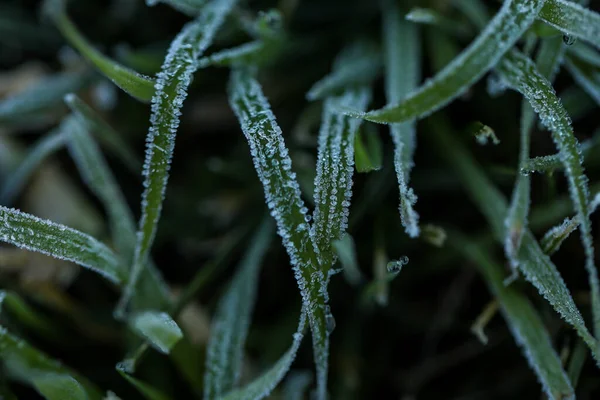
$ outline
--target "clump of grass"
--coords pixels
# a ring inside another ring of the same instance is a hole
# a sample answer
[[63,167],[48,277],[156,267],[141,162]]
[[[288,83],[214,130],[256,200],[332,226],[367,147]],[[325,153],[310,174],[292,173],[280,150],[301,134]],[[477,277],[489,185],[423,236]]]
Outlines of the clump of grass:
[[[578,142],[599,127],[584,118],[598,105],[600,14],[569,0],[506,0],[495,10],[476,0],[437,5],[395,1],[335,3],[282,1],[265,10],[232,0],[148,0],[146,5],[115,0],[108,12],[135,26],[158,26],[157,35],[141,29],[139,37],[120,26],[112,37],[155,45],[115,56],[91,42],[100,33],[73,22],[90,10],[70,8],[66,1],[46,0],[40,9],[78,55],[56,50],[62,71],[51,73],[24,89],[0,86],[0,200],[0,290],[0,399],[37,394],[47,399],[184,398],[225,399],[371,398],[407,395],[433,399],[450,392],[468,399],[484,391],[489,397],[542,391],[548,399],[572,399],[593,389],[600,360],[600,291],[590,215],[598,207],[596,146],[598,136]],[[104,213],[102,228],[92,232],[68,226],[79,210],[63,209],[50,190],[59,178],[38,178],[56,164],[75,166],[61,176],[79,179],[65,195],[83,198]],[[455,276],[473,276],[464,263],[475,269],[490,293],[469,298],[483,316],[470,313],[465,288],[473,282],[446,285]],[[92,272],[60,279],[47,274],[54,257],[59,275],[71,262]],[[494,346],[520,350],[526,360],[499,361],[488,350]],[[426,385],[449,364],[461,374],[447,386]],[[65,351],[76,337],[88,346],[107,346],[110,356],[92,350],[74,355]],[[27,36],[29,23],[9,25],[0,14],[0,25],[18,37]],[[517,371],[505,377],[520,382],[509,389],[493,387],[503,370]],[[461,362],[485,353],[485,375]],[[4,133],[43,132],[36,141]],[[239,266],[229,279],[222,270],[239,257]],[[1,59],[19,74],[25,58],[14,61]],[[144,163],[140,155],[139,131],[146,131]],[[145,76],[135,70],[150,70],[163,61],[157,76]],[[570,87],[558,96],[552,84],[557,79]],[[473,120],[478,142],[492,141],[495,146],[473,146]],[[579,228],[581,250],[567,238]],[[476,351],[451,347],[458,337]],[[19,19],[26,15],[17,6],[5,10]],[[534,156],[552,143],[555,154]],[[139,191],[142,182],[140,210],[131,208]],[[581,264],[587,273],[587,284],[575,272]],[[458,185],[465,188],[470,201],[453,191]],[[507,326],[496,324],[495,311],[501,312]],[[477,84],[489,73],[487,92]],[[485,154],[488,162],[479,165],[474,154]],[[339,17],[341,9],[350,17],[351,27]],[[564,173],[567,199],[561,200],[562,178]],[[573,255],[565,259],[559,250],[568,246]],[[446,292],[442,306],[436,303],[440,290]],[[283,247],[272,241],[276,229]],[[310,333],[312,346],[300,346]],[[422,74],[439,71],[421,83]],[[514,367],[527,364],[533,374]],[[471,326],[480,343],[463,327]],[[171,39],[167,47],[157,37]],[[585,365],[588,353],[595,365]]]

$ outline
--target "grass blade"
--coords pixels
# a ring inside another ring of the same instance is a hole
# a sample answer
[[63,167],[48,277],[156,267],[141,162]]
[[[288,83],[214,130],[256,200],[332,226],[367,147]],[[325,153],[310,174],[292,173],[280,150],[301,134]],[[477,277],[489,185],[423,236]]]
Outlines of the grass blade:
[[[558,153],[553,155],[536,157],[527,160],[521,168],[521,173],[529,173],[533,172],[548,173],[552,173],[557,170],[561,170],[564,166]],[[584,160],[595,151],[600,144],[600,132],[596,132],[592,138],[581,143],[579,147]]]
[[589,190],[583,168],[577,140],[574,135],[570,120],[550,84],[537,70],[534,65],[529,59],[514,50],[503,59],[499,65],[498,70],[507,83],[526,97],[540,117],[543,124],[551,131],[553,140],[558,148],[561,159],[565,167],[565,173],[568,181],[570,194],[580,223],[581,238],[586,256],[585,266],[588,272],[591,291],[594,326],[594,331],[596,336],[600,335],[600,284],[598,280],[598,273],[595,265],[593,243],[591,233],[591,223],[589,217]]
[[386,123],[402,122],[426,116],[441,108],[465,91],[495,65],[506,52],[511,48],[534,21],[536,16],[544,3],[544,0],[506,0],[500,10],[476,39],[448,65],[434,77],[428,80],[420,87],[411,93],[398,103],[392,103],[382,109],[371,111],[367,113],[349,112],[353,116],[363,118],[373,122]]
[[176,323],[167,313],[163,312],[145,311],[133,315],[129,322],[132,329],[143,337],[147,339],[150,344],[157,350],[165,354],[169,354],[171,350],[183,337],[183,333]]
[[205,0],[146,0],[146,4],[149,6],[153,6],[159,3],[167,4],[173,8],[177,10],[190,16],[195,16],[199,14],[208,1]]
[[[579,311],[570,293],[558,271],[548,256],[544,253],[530,231],[524,233],[522,245],[518,257],[520,271],[524,276],[553,307],[566,322],[573,326],[578,334],[585,342],[591,350],[596,361],[600,366],[600,354],[597,341],[589,332]],[[506,200],[482,172],[480,168],[460,144],[447,131],[447,124],[438,119],[435,129],[437,143],[443,155],[456,170],[472,200],[477,205],[488,221],[497,240],[502,243],[506,234],[504,219],[508,208]]]
[[359,267],[354,240],[350,234],[346,233],[338,240],[334,240],[332,244],[335,254],[339,259],[342,266],[345,277],[351,285],[356,286],[364,280]]
[[293,341],[291,346],[273,366],[259,377],[244,387],[229,393],[221,399],[223,400],[258,400],[267,397],[271,392],[281,381],[289,369],[301,344],[304,335],[306,324],[306,315],[304,309],[301,314],[298,328],[296,332],[293,336]]
[[128,373],[118,368],[118,371],[122,377],[128,381],[131,385],[135,387],[144,398],[148,400],[169,400],[169,397],[157,389],[153,387],[149,384],[128,374]]
[[113,129],[102,117],[82,100],[75,93],[70,93],[64,96],[64,101],[71,110],[85,125],[89,131],[96,133],[98,140],[120,158],[123,164],[127,166],[131,172],[138,173],[141,169],[141,163],[137,156],[121,138],[120,134]]
[[359,42],[352,46],[347,47],[335,60],[331,73],[315,83],[307,93],[306,98],[311,101],[322,99],[328,96],[342,92],[348,87],[359,86],[371,82],[379,73],[381,66],[381,59],[379,54],[371,43]]
[[28,153],[15,170],[8,177],[0,193],[0,204],[8,206],[11,205],[37,169],[48,157],[62,148],[65,144],[65,137],[61,129],[51,131],[45,135],[32,146]]
[[581,39],[586,41],[600,49],[600,14],[592,11],[572,1],[560,0],[547,0],[543,7],[540,11],[538,17],[548,24],[560,30],[569,37]]
[[29,304],[16,294],[8,291],[0,290],[0,315],[8,309],[22,325],[26,326],[38,334],[50,339],[56,339],[60,336],[60,332],[54,325],[50,319],[34,311]]
[[105,245],[88,235],[68,227],[21,212],[15,209],[0,206],[0,240],[28,250],[37,252],[61,259],[73,262],[96,272],[112,282],[119,284],[126,279],[126,269],[115,254]]
[[12,335],[4,328],[0,326],[0,358],[7,367],[13,377],[32,386],[43,396],[49,400],[65,400],[78,399],[98,400],[102,399],[102,393],[84,378],[73,373],[56,361],[51,359],[24,341]]
[[72,22],[66,12],[65,0],[47,0],[44,4],[44,10],[52,19],[62,34],[74,48],[75,48],[103,74],[117,86],[133,97],[144,102],[149,102],[155,91],[154,87],[155,83],[153,79],[138,73],[120,64],[106,56],[93,47]]
[[[403,19],[396,2],[387,1],[383,10],[383,35],[385,46],[385,64],[386,94],[388,102],[393,104],[399,102],[415,89],[420,79],[420,42],[418,28],[413,24]],[[394,162],[399,188],[399,211],[402,224],[407,234],[413,238],[418,237],[420,233],[419,224],[419,216],[414,208],[417,198],[409,184],[410,174],[413,164],[413,156],[416,145],[416,124],[412,121],[390,125],[390,131],[394,144]]]
[[383,164],[383,144],[378,132],[374,129],[367,129],[366,126],[364,130],[359,129],[356,133],[354,145],[355,150],[354,152],[356,171],[360,173],[367,173],[373,171],[377,171],[381,169]]
[[145,189],[142,196],[142,209],[133,264],[129,281],[117,309],[117,314],[124,313],[126,305],[133,293],[138,279],[147,261],[156,232],[168,180],[168,174],[174,150],[176,133],[179,125],[180,110],[187,95],[187,89],[198,66],[198,59],[211,43],[215,34],[234,5],[236,0],[217,0],[206,6],[199,17],[186,25],[171,44],[161,70],[157,77],[156,92],[152,100],[151,125],[147,137],[147,149],[143,172]]
[[579,339],[576,344],[570,359],[568,366],[568,371],[567,371],[569,378],[574,386],[577,387],[578,381],[586,359],[587,354],[586,349],[585,343]]
[[523,352],[530,366],[536,374],[543,388],[549,399],[575,399],[574,390],[565,371],[563,370],[561,360],[552,345],[552,340],[539,315],[527,298],[512,287],[506,287],[503,282],[503,268],[490,260],[487,252],[483,249],[462,238],[457,238],[461,235],[453,234],[451,242],[456,243],[456,248],[464,252],[464,254],[474,262],[484,277],[488,286],[500,305],[501,311],[510,329],[515,340]]
[[[325,399],[328,364],[329,336],[328,322],[333,318],[328,312],[327,278],[321,268],[309,230],[309,216],[300,195],[300,188],[297,182],[295,173],[291,171],[291,160],[280,129],[259,84],[248,70],[233,70],[229,86],[229,98],[230,104],[240,123],[244,134],[250,145],[250,150],[259,179],[263,185],[267,204],[277,223],[278,232],[288,253],[307,313],[313,337],[313,348],[317,371],[317,399]],[[290,359],[295,351],[290,350],[283,359]],[[289,365],[288,361],[282,361],[276,365]]]
[[[528,174],[518,174],[513,191],[510,207],[505,221],[507,232],[504,244],[505,253],[513,269],[512,279],[516,277],[518,260],[517,256],[522,242],[523,233],[527,227],[530,204],[530,178]],[[565,52],[565,46],[560,37],[543,39],[537,56],[536,63],[541,74],[552,82]],[[523,100],[521,111],[521,118],[520,127],[521,133],[519,161],[519,168],[522,169],[529,159],[530,136],[535,123],[535,114],[527,100]]]
[[238,383],[241,371],[244,346],[249,327],[256,296],[258,284],[258,277],[262,260],[270,244],[273,231],[271,220],[264,221],[255,236],[247,252],[242,258],[243,262],[233,279],[230,286],[224,296],[220,299],[214,319],[211,325],[211,334],[207,349],[206,365],[204,379],[204,400],[217,399],[227,392],[231,391]]
[[600,106],[600,78],[598,75],[598,69],[574,57],[567,57],[565,64],[569,72],[580,87]]
[[4,123],[22,119],[35,114],[41,113],[53,107],[60,105],[62,99],[67,93],[76,92],[88,84],[92,80],[89,71],[82,71],[80,72],[67,72],[53,75],[19,93],[5,99],[0,104],[0,123]]

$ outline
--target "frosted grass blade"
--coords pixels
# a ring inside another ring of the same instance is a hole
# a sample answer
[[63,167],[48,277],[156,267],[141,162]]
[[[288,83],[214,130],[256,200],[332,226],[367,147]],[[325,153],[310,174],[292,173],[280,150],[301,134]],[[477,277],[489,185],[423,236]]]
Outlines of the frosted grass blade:
[[[328,364],[329,337],[333,318],[329,312],[327,286],[329,276],[325,276],[317,257],[316,248],[310,234],[309,215],[300,194],[300,189],[291,165],[291,160],[280,129],[259,84],[248,70],[233,70],[229,85],[229,102],[240,123],[243,133],[248,141],[255,168],[264,189],[267,204],[277,223],[278,232],[288,253],[308,317],[313,337],[313,349],[317,370],[317,398],[321,400],[326,397],[326,388]],[[293,358],[294,351],[284,358]],[[283,365],[289,365],[288,361],[282,361]]]
[[[544,253],[530,231],[524,233],[521,249],[518,255],[519,270],[524,276],[552,306],[565,321],[572,326],[589,347],[598,365],[600,365],[600,353],[597,340],[590,334],[580,313],[570,293],[558,271],[548,256]],[[506,234],[504,219],[508,208],[506,200],[498,190],[481,171],[481,168],[447,130],[447,124],[439,120],[434,129],[436,142],[439,146],[440,152],[456,170],[469,195],[488,221],[497,240],[502,243]]]
[[196,19],[188,23],[172,42],[165,58],[161,71],[157,76],[156,91],[152,99],[150,126],[146,141],[146,156],[143,172],[145,189],[142,196],[142,208],[137,237],[137,243],[129,281],[117,308],[117,314],[123,314],[127,304],[134,291],[137,281],[149,257],[150,250],[156,233],[168,181],[168,175],[173,154],[181,109],[194,73],[198,67],[198,59],[212,42],[214,36],[237,0],[216,0],[207,5]]
[[49,400],[77,400],[81,399],[94,400],[99,400],[103,397],[100,391],[91,383],[84,378],[72,372],[58,362],[48,357],[26,342],[9,333],[4,327],[0,326],[0,358],[13,378],[31,385],[43,396]]
[[367,173],[373,171],[377,171],[381,169],[383,164],[383,145],[378,130],[365,128],[356,132],[354,147],[355,149],[354,154],[356,171],[360,173]]
[[240,45],[236,47],[219,51],[208,56],[204,57],[199,60],[199,68],[204,68],[210,66],[217,66],[221,67],[239,65],[259,65],[269,60],[270,58],[276,50],[272,43],[267,43],[261,40],[258,40]]
[[0,206],[0,241],[12,244],[18,247],[48,255],[55,258],[70,261],[90,269],[116,284],[122,283],[126,277],[126,269],[115,254],[105,245],[88,235],[68,227],[21,212],[15,209]]
[[596,104],[600,105],[600,74],[597,68],[595,68],[588,64],[574,57],[567,57],[565,64],[569,72],[577,83],[589,96],[593,98]]
[[310,387],[312,383],[312,374],[307,371],[292,371],[288,376],[285,381],[282,389],[283,395],[283,400],[303,400]]
[[80,72],[67,72],[53,75],[44,79],[21,92],[4,99],[0,103],[0,123],[5,123],[24,118],[32,115],[41,113],[53,107],[60,105],[65,94],[78,91],[88,84],[92,80],[89,71],[82,71]]
[[381,68],[381,57],[374,47],[370,43],[359,42],[352,46],[347,47],[336,59],[332,68],[332,72],[314,84],[307,93],[306,98],[311,101],[319,100],[331,95],[339,94],[349,87],[360,86],[370,82],[377,76]]
[[15,170],[9,175],[0,192],[0,204],[7,206],[11,205],[34,173],[46,159],[65,145],[65,137],[60,129],[49,132],[45,135],[34,144]]
[[131,328],[147,339],[152,346],[157,350],[165,354],[169,354],[171,350],[183,337],[183,333],[177,324],[166,312],[144,311],[133,315],[129,322]]
[[515,340],[521,349],[529,364],[535,373],[549,399],[575,399],[574,390],[565,371],[563,370],[561,361],[552,344],[552,340],[540,317],[531,303],[524,295],[512,287],[505,287],[503,280],[503,271],[502,267],[490,260],[487,252],[483,249],[462,238],[457,241],[456,235],[451,235],[452,239],[456,244],[456,248],[460,250],[475,263],[483,276],[490,290],[495,296],[500,305],[500,309]]
[[272,222],[268,220],[262,223],[247,252],[242,258],[243,261],[226,292],[219,302],[215,316],[211,324],[211,335],[208,343],[204,379],[204,400],[217,399],[237,386],[241,373],[245,340],[248,332],[257,292],[258,282],[258,277],[262,260],[269,246],[273,232]]
[[[527,227],[530,202],[530,178],[528,174],[518,174],[513,191],[511,202],[505,221],[507,232],[504,242],[505,253],[513,270],[512,278],[516,278],[518,262],[517,256],[521,245],[523,234]],[[565,52],[565,45],[560,37],[543,39],[535,61],[541,74],[552,83]],[[522,169],[529,159],[530,136],[535,123],[535,113],[525,98],[522,103],[520,128],[521,132],[519,162],[519,168]]]
[[314,195],[315,207],[311,232],[315,245],[319,250],[319,257],[321,266],[326,273],[335,261],[332,242],[341,239],[347,228],[349,211],[352,194],[352,178],[354,170],[354,147],[355,135],[360,125],[361,121],[336,112],[340,107],[351,107],[355,109],[365,109],[370,99],[370,91],[366,88],[362,87],[355,89],[348,89],[342,95],[335,97],[328,97],[325,101],[318,141],[317,173],[315,179],[315,190]]
[[159,3],[167,4],[173,8],[177,10],[190,16],[194,16],[198,15],[206,4],[208,0],[146,0],[146,4],[149,6],[153,6]]
[[390,104],[384,108],[366,113],[354,112],[347,112],[351,115],[374,122],[385,123],[403,122],[416,118],[424,117],[441,108],[465,91],[495,65],[500,59],[518,40],[534,21],[536,16],[543,5],[545,0],[506,0],[500,10],[475,40],[448,65],[441,71],[399,102]]
[[[535,157],[527,160],[521,168],[521,173],[529,173],[534,172],[547,173],[551,173],[557,170],[561,170],[564,166],[560,158],[560,154],[556,154],[552,155]],[[600,144],[600,130],[594,134],[592,138],[581,143],[579,147],[584,160],[596,150]]]
[[[385,1],[383,11],[383,34],[385,54],[385,82],[386,96],[389,103],[394,104],[401,101],[415,89],[420,79],[420,41],[418,28],[402,18],[397,2]],[[398,123],[390,125],[390,131],[394,144],[394,164],[396,172],[399,190],[399,211],[402,224],[407,234],[413,238],[418,237],[420,233],[419,222],[419,215],[414,209],[417,198],[413,190],[409,185],[411,171],[413,164],[413,156],[416,145],[416,124],[414,120],[402,123]]]
[[598,272],[595,265],[593,242],[591,234],[591,223],[589,217],[589,191],[586,177],[582,164],[582,160],[577,140],[574,135],[570,120],[550,84],[537,70],[534,64],[526,57],[515,51],[511,51],[500,63],[498,69],[503,79],[514,89],[518,91],[527,98],[545,126],[551,131],[553,140],[558,148],[561,159],[564,165],[572,201],[577,212],[577,217],[580,221],[581,238],[586,258],[585,266],[588,272],[591,292],[595,336],[600,335],[600,284],[598,280]]
[[151,99],[154,93],[154,80],[151,78],[138,73],[120,64],[106,56],[92,46],[84,36],[79,31],[70,19],[66,13],[65,0],[47,0],[44,4],[44,10],[52,19],[62,34],[74,48],[75,48],[103,74],[117,86],[127,93],[140,101],[147,102]]
[[581,39],[586,41],[600,49],[600,14],[590,10],[573,1],[559,0],[547,0],[539,13],[538,18],[561,31],[570,37]]
[[231,392],[220,399],[222,400],[259,400],[268,396],[272,391],[281,381],[289,370],[293,362],[304,335],[306,324],[306,315],[303,308],[301,315],[298,328],[296,332],[293,336],[293,341],[291,346],[273,366],[249,384],[242,388]]
[[127,166],[131,172],[138,173],[141,169],[141,163],[137,156],[125,142],[121,139],[120,134],[113,129],[102,117],[74,93],[70,93],[64,96],[64,101],[74,114],[84,123],[88,130],[95,133],[98,139],[104,146],[112,151],[115,155],[119,157],[123,164]]

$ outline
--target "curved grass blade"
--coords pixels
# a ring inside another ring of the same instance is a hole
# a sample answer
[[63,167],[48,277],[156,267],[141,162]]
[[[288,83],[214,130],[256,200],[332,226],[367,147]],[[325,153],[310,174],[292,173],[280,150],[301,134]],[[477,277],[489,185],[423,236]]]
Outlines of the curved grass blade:
[[[386,94],[388,102],[393,104],[401,101],[415,89],[420,79],[420,42],[418,28],[402,18],[397,2],[385,1],[383,11],[383,32],[385,51],[385,64]],[[413,164],[413,156],[416,145],[416,124],[414,120],[390,125],[390,131],[394,144],[394,164],[396,172],[399,190],[399,211],[402,224],[407,234],[413,238],[418,237],[420,233],[418,213],[414,209],[417,198],[413,190],[409,185],[410,174]]]
[[381,58],[379,54],[371,44],[363,42],[359,42],[354,45],[347,47],[336,59],[333,66],[332,72],[314,84],[307,93],[306,98],[311,101],[322,99],[328,96],[343,92],[347,87],[360,86],[370,82],[377,76],[381,68]]
[[12,335],[4,328],[0,326],[0,358],[4,364],[6,370],[12,378],[26,383],[32,386],[43,396],[49,400],[77,400],[81,399],[96,400],[102,399],[102,395],[96,387],[85,379],[70,371],[58,362],[49,358],[44,354],[24,341]]
[[73,262],[96,272],[115,284],[119,284],[126,280],[126,271],[124,266],[113,252],[105,245],[88,235],[68,227],[21,212],[15,209],[0,206],[0,241],[12,244],[18,247],[48,255],[55,258]]
[[521,293],[512,287],[506,287],[503,282],[503,268],[496,263],[490,260],[486,250],[453,233],[451,241],[455,243],[457,249],[461,251],[474,262],[484,277],[489,288],[499,303],[500,309],[515,340],[523,352],[530,366],[535,373],[549,399],[575,399],[574,390],[566,373],[563,369],[561,361],[552,344],[552,340],[539,315],[528,299]]
[[420,87],[406,96],[401,102],[391,103],[384,108],[366,113],[354,112],[348,112],[349,115],[366,119],[373,122],[386,123],[402,122],[426,116],[441,108],[465,91],[495,65],[506,52],[511,48],[534,21],[545,0],[506,0],[500,10],[476,39],[448,65],[434,77],[429,79]]
[[[570,293],[556,267],[540,247],[531,232],[526,231],[523,237],[522,244],[518,257],[520,271],[524,276],[552,306],[564,320],[572,326],[589,347],[596,361],[600,366],[600,351],[597,340],[590,334],[580,313]],[[506,233],[504,219],[508,208],[506,200],[498,190],[481,171],[481,169],[463,147],[447,131],[447,124],[439,119],[434,129],[436,141],[442,154],[456,170],[472,200],[477,205],[488,221],[497,240],[503,243]],[[534,219],[532,215],[532,224]]]
[[537,70],[534,64],[526,57],[515,51],[511,51],[500,63],[497,69],[508,84],[527,98],[545,126],[551,131],[553,140],[558,148],[561,159],[564,165],[570,193],[580,224],[581,238],[586,258],[585,266],[588,272],[591,291],[595,337],[600,335],[600,284],[594,258],[593,240],[591,234],[591,223],[589,217],[589,190],[583,168],[577,140],[574,135],[570,120],[550,84]]
[[63,97],[68,93],[78,91],[92,81],[90,71],[82,71],[80,72],[67,72],[53,75],[35,84],[21,92],[5,99],[0,104],[0,123],[4,123],[13,121],[17,121],[32,115],[38,114],[61,104]]
[[352,195],[352,178],[354,170],[354,137],[359,128],[361,121],[338,113],[337,110],[342,107],[351,107],[355,109],[365,109],[370,99],[370,94],[367,88],[362,87],[355,89],[348,89],[342,95],[335,97],[328,97],[325,101],[319,139],[314,198],[315,204],[311,234],[315,245],[319,252],[320,265],[326,273],[336,261],[331,242],[341,239],[347,228],[350,203]]
[[197,16],[202,10],[202,9],[206,4],[208,0],[146,0],[146,4],[149,6],[154,6],[159,3],[164,3],[181,12],[190,16]]
[[123,164],[127,166],[131,172],[138,173],[141,169],[141,163],[137,156],[121,138],[119,133],[114,130],[102,117],[74,93],[68,93],[64,98],[65,103],[87,128],[90,131],[96,133],[98,140],[120,158]]
[[131,385],[135,387],[144,398],[148,400],[169,400],[170,398],[159,390],[147,383],[130,375],[126,372],[119,368],[118,371],[123,378],[128,381]]
[[293,341],[291,346],[273,366],[259,377],[244,387],[229,393],[220,399],[222,400],[259,400],[268,396],[271,392],[281,381],[289,370],[294,360],[296,354],[304,336],[306,324],[306,314],[303,307],[301,314],[298,328],[296,332],[293,336]]
[[[280,129],[259,84],[248,70],[233,70],[229,85],[229,98],[230,104],[240,123],[243,132],[250,145],[250,150],[256,171],[264,189],[267,204],[277,223],[278,232],[288,253],[308,317],[313,337],[313,349],[317,372],[317,398],[321,400],[325,398],[328,366],[329,336],[328,321],[334,319],[328,311],[327,278],[320,266],[310,231],[308,211],[300,195],[300,188],[297,182],[295,173],[291,170],[291,160]],[[284,358],[289,360],[276,365],[288,365],[296,350],[291,351]],[[270,376],[278,376],[279,372],[273,372]]]
[[174,150],[176,133],[179,125],[180,110],[187,95],[187,89],[198,66],[198,59],[211,43],[215,34],[236,2],[236,0],[217,0],[207,5],[196,19],[185,26],[171,44],[160,72],[157,76],[156,91],[152,100],[151,125],[147,137],[146,157],[143,171],[145,189],[142,196],[142,208],[137,237],[137,243],[129,281],[117,308],[117,315],[124,313],[127,304],[134,291],[138,279],[147,261],[156,232],[168,180],[168,174]]
[[56,339],[60,337],[60,332],[55,326],[50,319],[34,311],[31,306],[16,294],[8,291],[0,290],[0,314],[4,313],[6,309],[9,309],[11,314],[23,325],[29,327],[30,329],[38,334],[50,339]]
[[590,10],[573,1],[559,0],[547,0],[539,13],[538,18],[561,31],[569,37],[581,39],[586,41],[600,49],[600,14]]
[[28,153],[15,170],[8,177],[0,193],[0,204],[7,206],[12,204],[30,178],[41,164],[51,155],[61,149],[65,144],[65,134],[59,129],[47,133],[36,143],[32,146]]
[[215,316],[211,325],[211,335],[208,343],[204,379],[204,400],[217,399],[234,388],[239,381],[242,365],[244,345],[249,328],[257,291],[259,273],[262,260],[269,246],[273,232],[273,226],[271,220],[266,220],[260,226],[247,252],[242,258],[243,262],[233,279],[225,295],[220,299]]
[[54,22],[59,30],[68,41],[75,48],[103,74],[108,78],[117,86],[133,97],[144,102],[149,102],[154,94],[155,89],[154,87],[155,83],[152,78],[142,75],[120,64],[106,56],[93,47],[83,35],[79,31],[67,15],[65,9],[65,0],[45,0],[44,9]]
[[143,337],[147,339],[150,344],[158,351],[165,354],[169,354],[171,350],[183,337],[183,333],[177,324],[166,312],[144,311],[133,315],[129,322],[131,328]]
[[[564,165],[560,158],[560,154],[556,154],[552,155],[535,157],[527,160],[521,168],[521,173],[529,173],[533,172],[548,173],[552,173],[555,171],[563,169]],[[581,142],[579,147],[584,160],[596,150],[600,144],[600,130],[593,135],[591,139]]]
[[[527,227],[530,204],[530,178],[528,174],[518,174],[513,191],[511,202],[505,221],[507,232],[504,242],[505,253],[513,270],[513,274],[507,282],[517,277],[518,255],[522,240],[523,234]],[[560,37],[543,39],[536,60],[540,74],[552,82],[565,52],[565,45]],[[530,136],[535,123],[535,113],[525,98],[522,103],[520,128],[521,132],[519,162],[519,168],[522,169],[529,159]]]
[[600,74],[597,68],[594,67],[575,57],[567,57],[565,63],[568,70],[579,86],[600,106]]

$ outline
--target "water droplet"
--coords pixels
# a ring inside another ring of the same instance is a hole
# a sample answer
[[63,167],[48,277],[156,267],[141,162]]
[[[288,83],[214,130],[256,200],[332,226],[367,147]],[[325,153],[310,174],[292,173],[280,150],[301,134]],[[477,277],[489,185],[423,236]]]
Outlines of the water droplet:
[[563,41],[565,45],[570,46],[576,43],[577,39],[576,37],[568,35],[564,34],[566,35],[563,35]]
[[330,334],[334,331],[334,330],[336,326],[336,322],[334,317],[330,310],[330,306],[326,306],[325,311],[325,319],[326,329],[329,335]]
[[410,259],[406,256],[402,256],[399,260],[393,260],[387,263],[387,271],[390,273],[399,273],[404,265],[408,264],[409,260]]

